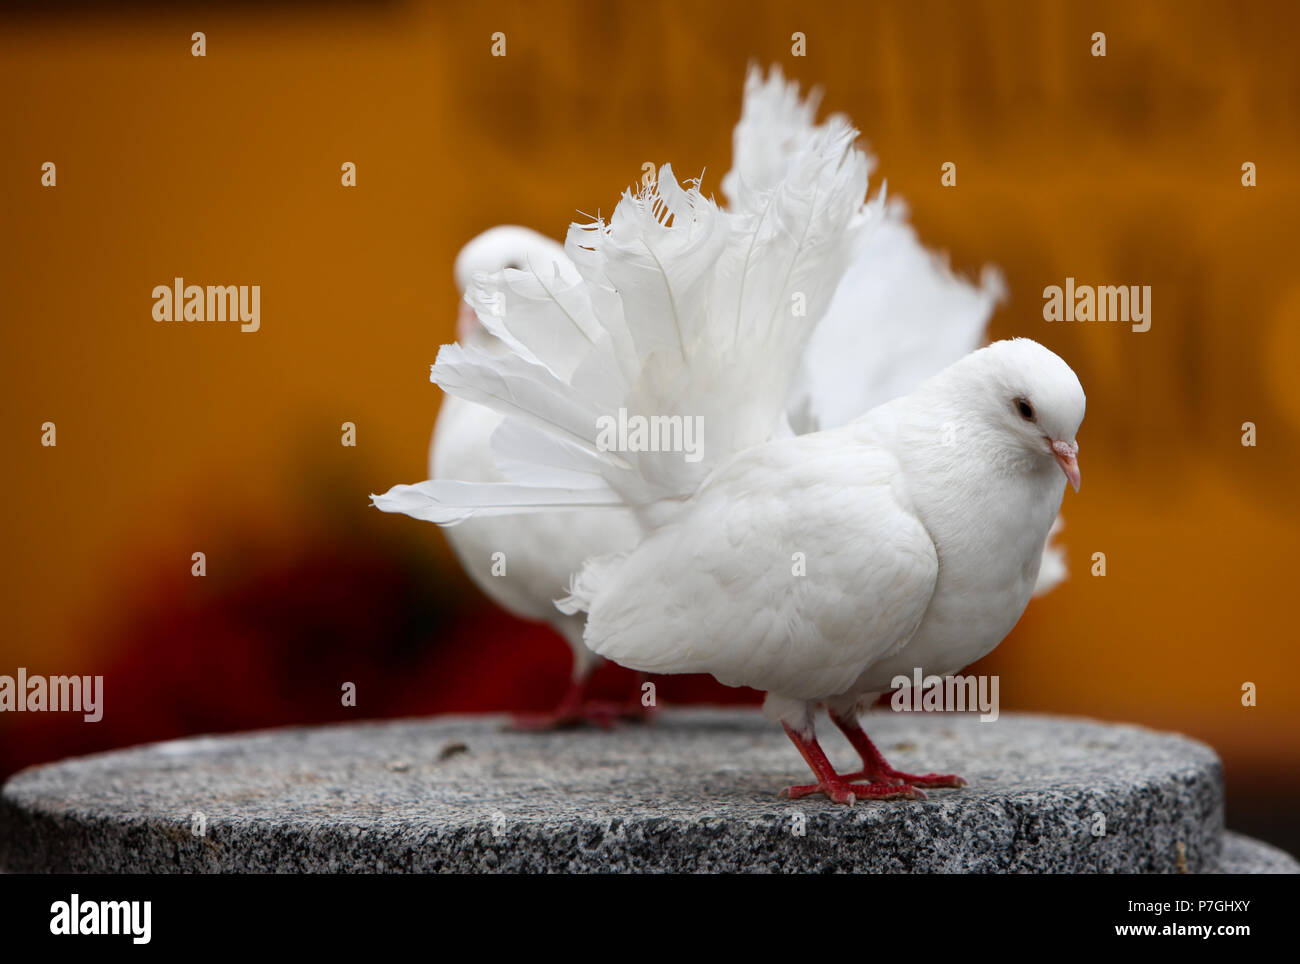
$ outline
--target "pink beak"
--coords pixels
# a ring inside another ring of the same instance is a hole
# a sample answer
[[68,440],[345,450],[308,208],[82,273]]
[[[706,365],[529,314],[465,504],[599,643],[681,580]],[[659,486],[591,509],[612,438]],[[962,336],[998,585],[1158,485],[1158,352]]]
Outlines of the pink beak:
[[1079,491],[1081,483],[1081,475],[1077,460],[1078,447],[1077,443],[1058,441],[1051,441],[1051,447],[1054,457],[1075,491]]

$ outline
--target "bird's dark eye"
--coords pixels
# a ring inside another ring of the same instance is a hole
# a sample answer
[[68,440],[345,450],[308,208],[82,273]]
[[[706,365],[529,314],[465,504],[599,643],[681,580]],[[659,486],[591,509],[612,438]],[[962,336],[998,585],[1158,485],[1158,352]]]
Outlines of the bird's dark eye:
[[1031,422],[1036,420],[1036,413],[1031,403],[1026,398],[1018,398],[1014,400],[1016,408],[1021,417]]

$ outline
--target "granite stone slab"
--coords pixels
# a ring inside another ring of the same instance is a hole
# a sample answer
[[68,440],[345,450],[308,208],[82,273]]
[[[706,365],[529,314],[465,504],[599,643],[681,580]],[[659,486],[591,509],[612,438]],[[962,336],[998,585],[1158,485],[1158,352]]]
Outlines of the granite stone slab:
[[[678,709],[665,712],[654,725],[548,733],[509,732],[500,717],[468,716],[288,729],[153,744],[35,767],[13,776],[0,795],[0,865],[11,871],[169,872],[494,871],[1207,872],[1256,868],[1295,869],[1290,856],[1225,833],[1220,764],[1213,750],[1184,736],[1086,720],[1009,714],[985,724],[974,715],[871,713],[863,722],[884,753],[899,769],[963,773],[970,786],[929,792],[924,801],[876,801],[843,808],[816,796],[792,802],[778,797],[781,787],[809,779],[803,763],[780,729],[751,710]],[[852,769],[857,757],[836,731],[823,723],[825,746],[837,768]]]

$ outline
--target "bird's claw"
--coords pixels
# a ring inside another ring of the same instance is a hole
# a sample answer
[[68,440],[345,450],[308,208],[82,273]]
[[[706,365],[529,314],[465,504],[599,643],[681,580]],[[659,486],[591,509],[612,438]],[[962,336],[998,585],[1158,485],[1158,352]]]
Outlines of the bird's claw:
[[863,784],[854,784],[847,778],[841,781],[791,786],[781,791],[780,796],[793,800],[816,794],[824,794],[834,803],[851,806],[859,800],[894,799],[925,799],[926,795],[920,789],[904,783],[893,783],[875,782]]

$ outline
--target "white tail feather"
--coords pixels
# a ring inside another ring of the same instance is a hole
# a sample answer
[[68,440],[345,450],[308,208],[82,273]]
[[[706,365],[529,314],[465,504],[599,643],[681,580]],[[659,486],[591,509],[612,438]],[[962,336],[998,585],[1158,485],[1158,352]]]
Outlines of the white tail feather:
[[[785,177],[791,157],[804,148],[809,137],[816,128],[816,116],[821,97],[820,88],[814,88],[802,97],[797,81],[786,81],[780,65],[772,65],[766,77],[756,64],[751,64],[746,76],[741,117],[733,131],[733,165],[722,180],[721,186],[732,210],[741,210],[770,190]],[[874,169],[875,159],[864,154],[869,173]]]
[[813,431],[842,425],[884,402],[913,390],[924,380],[984,344],[988,320],[1006,288],[997,270],[986,267],[978,287],[953,273],[946,260],[924,249],[906,220],[903,207],[891,204],[883,224],[863,239],[825,315],[810,340],[789,406],[798,431]]
[[545,365],[512,353],[496,354],[481,347],[453,344],[443,346],[431,371],[431,379],[449,393],[491,408],[507,416],[523,419],[566,441],[595,452],[596,423],[600,411]]
[[[883,224],[862,234],[833,299],[803,353],[802,365],[787,404],[793,429],[802,433],[840,425],[905,392],[986,342],[986,326],[996,303],[1004,296],[1004,286],[995,269],[986,268],[978,288],[952,273],[944,260],[925,250],[906,221],[905,207],[896,202],[888,207]],[[755,65],[747,74],[742,115],[733,135],[733,166],[722,182],[734,210],[754,211],[763,191],[784,175],[813,137],[840,122],[835,116],[819,127],[814,123],[819,94],[816,89],[801,99],[798,84],[786,81],[779,67],[773,66],[766,77]]]
[[407,514],[415,518],[445,526],[454,525],[472,517],[620,506],[620,498],[610,490],[549,488],[508,483],[475,483],[431,480],[412,485],[396,485],[384,494],[371,496],[372,504],[381,511]]

